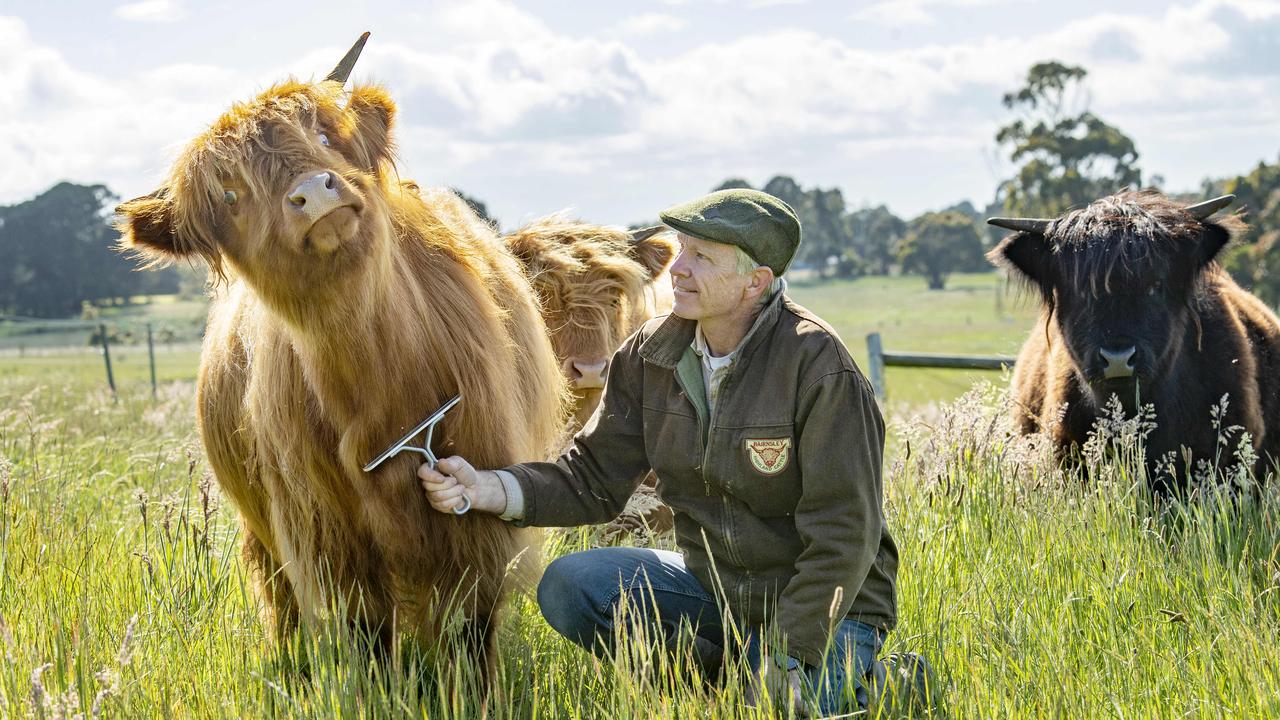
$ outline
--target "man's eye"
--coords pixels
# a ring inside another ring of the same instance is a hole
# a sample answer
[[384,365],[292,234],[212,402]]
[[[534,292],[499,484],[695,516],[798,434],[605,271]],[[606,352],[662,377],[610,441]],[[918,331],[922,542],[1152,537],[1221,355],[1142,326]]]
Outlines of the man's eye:
[[238,196],[236,192],[232,190],[224,190],[224,194],[223,198],[225,203],[229,206],[234,206],[238,200]]
[[329,139],[325,133],[321,132],[318,137],[321,144],[326,147],[330,147],[330,143]]

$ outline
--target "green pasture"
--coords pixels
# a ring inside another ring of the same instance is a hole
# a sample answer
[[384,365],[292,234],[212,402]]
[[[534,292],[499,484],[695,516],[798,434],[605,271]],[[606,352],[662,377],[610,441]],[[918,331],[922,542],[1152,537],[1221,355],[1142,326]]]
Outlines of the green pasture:
[[[963,393],[970,380],[926,371],[889,371],[891,448],[885,462],[886,510],[901,553],[898,626],[884,649],[924,653],[936,668],[934,716],[961,718],[1280,718],[1280,489],[1274,484],[1255,494],[1207,495],[1187,505],[1155,503],[1145,495],[1134,443],[1134,423],[1116,418],[1084,457],[1082,474],[1066,478],[1051,460],[1042,438],[1010,438],[996,385]],[[106,392],[99,354],[0,360],[0,718],[334,718],[431,718],[480,717],[474,673],[450,646],[417,650],[405,643],[378,660],[359,634],[328,620],[283,648],[272,644],[255,611],[251,581],[239,559],[235,509],[218,496],[194,433],[193,381],[197,350],[189,346],[163,354],[160,393],[151,398],[144,345],[119,351],[120,397]],[[685,661],[655,655],[649,637],[623,636],[617,656],[598,661],[558,637],[541,619],[527,590],[515,592],[499,641],[499,674],[485,712],[492,718],[760,718],[778,715],[745,707],[739,678],[706,684]],[[995,276],[961,276],[944,292],[930,293],[913,277],[793,287],[794,295],[833,323],[861,360],[864,333],[878,329],[890,350],[1012,353],[1032,321],[1032,311],[1005,298],[997,315]],[[600,543],[599,532],[574,528],[547,532],[546,558]],[[1223,454],[1211,474],[1227,483],[1233,475],[1233,437],[1224,437]],[[874,717],[902,717],[906,708],[889,702]],[[669,536],[647,541],[668,547]]]
[[[1154,509],[1122,448],[1089,461],[1089,479],[1063,479],[1047,460],[1042,442],[1007,439],[994,404],[970,395],[919,420],[894,426],[913,452],[893,452],[886,462],[887,512],[901,549],[900,622],[885,650],[923,652],[937,668],[938,717],[975,718],[1254,718],[1280,715],[1280,499],[1273,485],[1259,497]],[[360,638],[327,621],[285,651],[272,645],[255,613],[250,582],[238,558],[235,511],[217,496],[194,436],[191,382],[165,383],[157,400],[133,391],[115,400],[94,382],[44,382],[38,377],[0,377],[0,572],[0,718],[478,717],[473,672],[445,647],[433,658],[406,647],[375,663]],[[773,716],[746,708],[737,678],[713,691],[682,661],[664,662],[646,638],[624,638],[617,658],[598,661],[560,639],[542,622],[527,592],[518,592],[500,636],[500,672],[487,712],[494,718],[692,717],[717,719]],[[598,534],[581,529],[548,532],[547,556],[594,545]],[[901,717],[887,706],[876,717]]]
[[[1014,355],[1035,319],[1036,309],[994,273],[954,275],[944,291],[929,291],[918,277],[880,277],[822,283],[794,283],[789,294],[833,325],[865,371],[866,355],[865,335],[880,331],[886,350]],[[157,343],[157,373],[161,380],[195,379],[199,353],[193,335],[204,320],[204,305],[162,296],[147,303],[104,309],[102,320],[135,331],[130,344],[112,345],[113,366],[121,386],[148,376],[144,323],[151,322],[155,328],[167,326],[181,331],[178,343]],[[27,353],[19,357],[17,329],[0,325],[0,377],[40,375],[106,383],[102,355],[88,346],[89,330],[66,331],[30,344]],[[955,399],[979,379],[999,380],[999,372],[903,368],[887,368],[888,401],[891,407],[915,406]],[[40,346],[52,344],[68,346],[65,350]]]

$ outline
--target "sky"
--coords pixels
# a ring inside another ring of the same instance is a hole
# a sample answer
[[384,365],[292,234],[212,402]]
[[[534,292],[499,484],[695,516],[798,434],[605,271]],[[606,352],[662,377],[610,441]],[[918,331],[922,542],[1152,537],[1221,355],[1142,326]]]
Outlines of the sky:
[[373,33],[352,80],[382,84],[396,100],[400,175],[426,185],[450,185],[482,200],[506,228],[564,209],[587,221],[624,224],[654,219],[660,209],[704,193],[731,176],[759,186],[776,174],[789,174],[806,187],[840,188],[850,209],[883,203],[905,218],[967,199],[984,207],[1013,168],[993,141],[996,129],[1016,117],[999,102],[1035,62],[1053,58],[1088,68],[1086,100],[1093,111],[1134,138],[1146,176],[1161,175],[1169,190],[1196,190],[1204,178],[1237,175],[1280,156],[1280,0],[1097,1],[919,0],[821,2],[817,0],[634,0],[614,2],[471,0],[464,2],[188,2],[180,0],[0,2],[0,206],[27,200],[60,180],[105,184],[125,199],[156,188],[182,146],[230,106],[287,77],[321,78],[364,29]]

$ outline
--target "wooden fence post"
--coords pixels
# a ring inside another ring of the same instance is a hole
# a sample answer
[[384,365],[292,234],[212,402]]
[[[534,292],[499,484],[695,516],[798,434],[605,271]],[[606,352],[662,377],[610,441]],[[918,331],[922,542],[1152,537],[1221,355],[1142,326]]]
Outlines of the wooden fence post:
[[869,357],[868,368],[871,383],[875,394],[878,400],[883,403],[886,397],[883,350],[880,334],[875,331],[866,336]]
[[99,329],[100,337],[108,382],[114,397],[117,393],[113,374],[109,348],[109,344],[106,327],[104,323],[99,323]]
[[148,349],[150,369],[150,375],[152,390],[153,400],[157,395],[156,359],[154,351],[152,327],[151,323],[146,323]]

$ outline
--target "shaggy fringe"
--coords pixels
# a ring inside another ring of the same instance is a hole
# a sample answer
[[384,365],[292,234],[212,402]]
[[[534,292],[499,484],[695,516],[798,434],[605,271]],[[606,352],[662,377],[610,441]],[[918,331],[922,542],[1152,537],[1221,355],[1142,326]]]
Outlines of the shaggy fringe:
[[[122,207],[163,217],[175,233],[170,254],[202,256],[214,271],[216,295],[206,334],[197,398],[202,439],[221,488],[241,513],[244,561],[251,567],[268,617],[281,636],[341,606],[351,621],[381,635],[401,631],[429,642],[452,621],[432,610],[441,598],[462,598],[466,617],[490,644],[503,598],[511,585],[526,582],[536,562],[536,537],[488,515],[447,516],[428,508],[414,474],[419,460],[403,454],[369,474],[361,466],[456,392],[464,401],[438,428],[433,448],[440,457],[460,453],[481,468],[549,458],[556,452],[567,416],[567,392],[531,287],[519,263],[485,224],[453,193],[421,190],[396,178],[390,133],[395,105],[377,86],[358,86],[345,96],[336,83],[303,84],[290,80],[232,108],[182,153],[162,191]],[[268,199],[300,172],[321,165],[339,172],[364,199],[361,234],[332,257],[274,253],[276,204]],[[230,183],[248,196],[237,212],[256,212],[242,223],[256,229],[231,260],[223,241],[231,221],[222,190]],[[316,132],[326,133],[331,151],[317,156]]]

